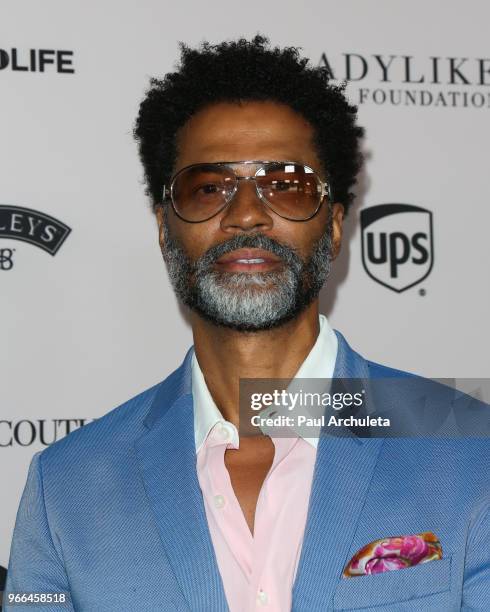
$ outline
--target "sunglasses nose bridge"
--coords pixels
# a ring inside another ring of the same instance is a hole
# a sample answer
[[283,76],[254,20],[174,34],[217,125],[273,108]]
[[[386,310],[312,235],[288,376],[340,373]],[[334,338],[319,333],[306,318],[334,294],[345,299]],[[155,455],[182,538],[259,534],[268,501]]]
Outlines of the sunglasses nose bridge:
[[252,175],[253,176],[239,176],[235,175],[236,183],[236,190],[234,190],[237,191],[241,180],[242,181],[250,182],[254,183],[255,190],[256,190],[258,195],[258,186],[256,181],[256,177]]
[[[224,215],[221,222],[223,227],[230,228],[234,228],[238,227],[249,230],[253,227],[261,227],[264,229],[272,226],[272,222],[269,207],[265,205],[254,176],[239,176],[235,175],[235,183],[233,191],[229,194],[229,198],[224,208]],[[241,181],[246,183],[240,187]],[[249,183],[249,187],[245,186]]]
[[228,199],[227,206],[234,200],[240,197],[238,193],[241,181],[249,182],[253,183],[253,186],[256,198],[258,200],[263,204],[261,193],[256,180],[256,176],[253,175],[249,176],[241,176],[235,175],[235,185],[233,190],[230,195],[232,196]]

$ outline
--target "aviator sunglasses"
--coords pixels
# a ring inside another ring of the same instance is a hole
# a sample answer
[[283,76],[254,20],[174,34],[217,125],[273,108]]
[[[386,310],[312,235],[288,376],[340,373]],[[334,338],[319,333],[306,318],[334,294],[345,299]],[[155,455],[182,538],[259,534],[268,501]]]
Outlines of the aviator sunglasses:
[[[322,181],[316,172],[308,166],[292,161],[248,161],[201,163],[185,166],[173,176],[169,187],[163,186],[163,202],[172,204],[174,211],[182,220],[193,223],[203,222],[215,216],[230,204],[238,189],[239,181],[254,181],[256,193],[261,202],[280,217],[293,221],[305,221],[311,219],[318,211],[325,196],[331,199],[329,184]],[[241,175],[248,169],[253,171],[248,175]]]

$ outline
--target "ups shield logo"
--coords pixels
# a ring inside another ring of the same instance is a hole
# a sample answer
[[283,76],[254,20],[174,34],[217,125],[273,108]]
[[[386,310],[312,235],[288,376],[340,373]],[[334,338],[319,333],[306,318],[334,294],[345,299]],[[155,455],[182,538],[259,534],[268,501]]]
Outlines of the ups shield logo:
[[428,276],[433,266],[433,231],[432,212],[414,205],[393,203],[374,206],[361,211],[362,247],[362,262],[367,273],[373,280],[394,291],[400,293],[418,284]]

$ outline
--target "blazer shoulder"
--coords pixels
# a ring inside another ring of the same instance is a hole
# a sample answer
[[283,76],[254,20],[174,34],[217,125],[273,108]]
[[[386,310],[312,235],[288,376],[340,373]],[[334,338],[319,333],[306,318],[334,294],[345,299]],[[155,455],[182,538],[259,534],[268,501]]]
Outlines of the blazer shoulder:
[[334,330],[338,341],[338,346],[337,361],[334,376],[337,374],[339,377],[354,378],[393,378],[418,377],[418,375],[388,366],[369,360],[352,348],[341,332]]
[[366,360],[370,376],[374,378],[403,378],[407,377],[414,378],[421,378],[420,376],[414,373],[405,371],[395,368],[391,367],[368,360]]
[[146,430],[146,426],[152,415],[151,410],[157,396],[168,405],[179,395],[188,390],[190,375],[190,366],[193,353],[193,345],[187,352],[183,362],[163,380],[133,397],[101,417],[77,430],[53,444],[41,452],[43,461],[47,462],[51,457],[58,462],[65,454],[91,458],[97,455],[103,456],[113,453],[119,448],[126,448],[134,442]]

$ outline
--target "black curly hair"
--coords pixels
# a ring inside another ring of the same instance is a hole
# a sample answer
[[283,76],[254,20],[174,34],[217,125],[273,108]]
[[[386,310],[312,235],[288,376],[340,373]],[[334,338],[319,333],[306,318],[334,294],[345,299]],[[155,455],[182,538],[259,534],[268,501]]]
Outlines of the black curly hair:
[[174,166],[176,155],[176,134],[189,118],[204,107],[218,102],[271,101],[285,104],[303,116],[314,127],[316,148],[333,192],[334,200],[343,204],[346,212],[353,198],[351,190],[362,163],[359,143],[364,130],[356,124],[357,107],[349,104],[344,94],[345,85],[339,86],[330,83],[327,68],[312,67],[307,58],[301,58],[297,47],[271,48],[268,38],[258,35],[249,41],[243,39],[212,45],[205,41],[197,50],[180,43],[181,62],[176,71],[166,74],[163,80],[152,78],[147,93],[140,106],[134,129],[134,136],[139,144],[139,153],[144,169],[147,191],[155,206],[161,201],[163,185],[168,182]]

